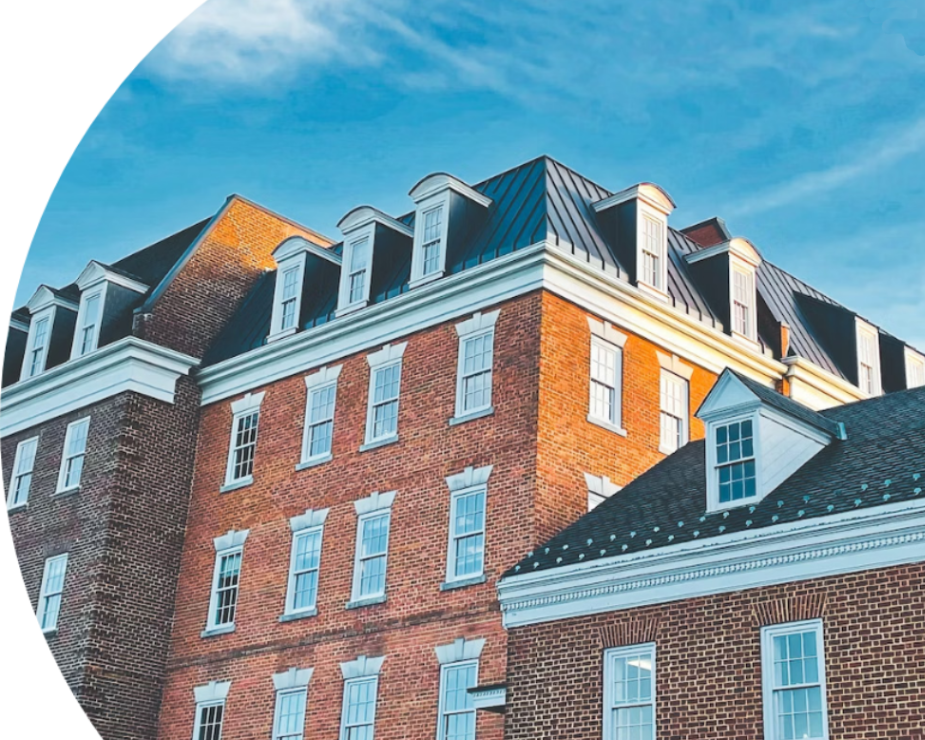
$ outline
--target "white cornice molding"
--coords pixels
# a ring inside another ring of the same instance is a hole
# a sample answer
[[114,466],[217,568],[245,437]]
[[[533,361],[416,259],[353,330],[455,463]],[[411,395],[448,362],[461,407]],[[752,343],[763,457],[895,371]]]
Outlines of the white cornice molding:
[[475,203],[486,208],[492,204],[493,200],[452,175],[440,172],[431,174],[421,179],[409,192],[411,198],[418,203],[447,190],[451,190],[458,193]]
[[595,202],[591,204],[594,211],[599,213],[613,207],[632,200],[639,200],[656,209],[667,216],[674,210],[676,206],[673,200],[665,190],[656,184],[648,182],[644,182],[625,189],[608,197]]
[[338,223],[338,227],[346,238],[360,229],[374,223],[378,223],[408,237],[413,237],[413,232],[411,228],[385,213],[371,206],[358,206],[347,213]]
[[728,253],[738,258],[754,269],[760,266],[763,259],[758,249],[749,241],[741,237],[735,237],[724,242],[685,255],[684,260],[690,264],[699,262],[720,254]]
[[781,362],[786,368],[785,376],[792,381],[803,382],[813,390],[832,400],[827,406],[839,405],[865,399],[867,395],[856,386],[843,378],[839,377],[801,357],[786,357]]
[[45,285],[40,285],[26,305],[31,315],[33,315],[52,306],[65,308],[72,311],[77,312],[78,308],[78,304],[71,300],[56,294],[52,289]]
[[137,293],[144,294],[149,290],[149,286],[143,283],[116,272],[99,262],[92,259],[80,274],[75,282],[80,290],[82,292],[104,281],[118,285]]
[[545,571],[519,574],[502,579],[497,585],[504,624],[508,628],[639,607],[897,565],[925,561],[925,500],[896,503],[698,541],[693,541],[628,555],[609,557]]
[[29,323],[16,318],[11,318],[10,323],[10,328],[13,329],[28,333],[29,329]]
[[342,262],[342,258],[330,249],[313,243],[301,236],[292,236],[280,243],[272,253],[275,261],[279,264],[304,252],[318,257],[339,266]]
[[164,347],[133,337],[127,337],[79,358],[75,358],[41,374],[9,386],[3,390],[0,405],[0,437],[4,437],[41,424],[62,415],[124,392],[130,391],[169,403],[174,403],[176,381],[180,376],[189,374],[199,361],[194,358]]

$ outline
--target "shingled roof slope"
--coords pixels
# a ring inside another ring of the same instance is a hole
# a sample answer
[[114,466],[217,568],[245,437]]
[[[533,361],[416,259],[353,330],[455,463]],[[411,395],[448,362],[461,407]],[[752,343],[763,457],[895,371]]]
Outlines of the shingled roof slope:
[[866,509],[906,500],[925,499],[925,386],[829,409],[820,413],[829,420],[844,423],[848,438],[831,442],[759,503],[713,513],[706,512],[705,442],[701,440],[687,444],[529,554],[506,573],[506,577],[647,550],[803,520],[818,519],[856,509]]

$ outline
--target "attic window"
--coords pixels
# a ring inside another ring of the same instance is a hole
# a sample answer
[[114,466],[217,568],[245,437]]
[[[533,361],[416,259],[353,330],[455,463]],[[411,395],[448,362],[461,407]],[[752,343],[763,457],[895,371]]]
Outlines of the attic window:
[[858,320],[857,326],[858,385],[861,390],[870,395],[879,395],[881,391],[879,352],[879,344],[877,330],[872,326]]
[[322,265],[333,265],[339,267],[341,263],[341,258],[326,246],[312,242],[300,236],[295,236],[287,239],[274,249],[273,256],[277,265],[270,329],[267,341],[271,342],[294,334],[300,328],[302,312],[303,284],[309,269],[309,255],[313,260],[312,266],[314,270],[331,269]]
[[733,504],[744,499],[754,498],[757,494],[754,421],[750,418],[716,426],[714,440],[715,447],[718,500],[719,505]]
[[425,277],[440,271],[442,267],[443,213],[445,208],[441,205],[425,212],[424,217],[422,253],[423,266],[422,270]]
[[283,285],[281,299],[281,310],[280,329],[283,331],[293,328],[296,324],[297,316],[296,310],[298,301],[298,287],[299,267],[294,267],[286,270],[283,274]]
[[49,337],[49,328],[51,321],[51,316],[44,316],[34,321],[30,332],[29,343],[29,350],[26,355],[23,376],[27,378],[40,374],[44,369],[47,356]]
[[80,319],[79,328],[75,340],[73,356],[80,357],[89,353],[97,348],[99,337],[100,306],[102,299],[102,290],[93,294],[82,297],[82,301],[79,312]]
[[754,274],[752,270],[735,265],[732,269],[732,322],[733,332],[752,340],[756,340],[756,323],[755,300]]
[[665,291],[665,247],[664,222],[643,211],[641,230],[641,263],[640,280],[661,291]]
[[906,376],[906,388],[912,388],[925,386],[925,357],[906,347],[905,354]]

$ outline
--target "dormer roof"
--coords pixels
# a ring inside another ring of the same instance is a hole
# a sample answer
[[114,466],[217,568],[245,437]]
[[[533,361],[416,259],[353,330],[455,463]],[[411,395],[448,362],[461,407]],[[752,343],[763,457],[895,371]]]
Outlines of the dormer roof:
[[60,306],[74,311],[78,310],[79,293],[73,285],[61,290],[42,284],[36,291],[27,303],[26,307],[31,315],[50,306],[55,305]]
[[373,223],[380,224],[408,237],[413,237],[413,230],[408,226],[376,208],[366,205],[355,207],[350,211],[338,222],[337,226],[345,235]]
[[138,278],[125,270],[104,264],[92,259],[80,274],[75,282],[81,292],[94,285],[105,280],[141,294],[146,294],[150,287]]
[[[723,536],[798,523],[908,501],[925,501],[925,386],[832,408],[816,414],[806,408],[804,422],[821,415],[830,429],[843,425],[848,438],[837,439],[806,462],[759,502],[709,514],[706,505],[707,472],[704,440],[691,442],[658,464],[525,557],[504,577],[617,558],[685,543],[721,544]],[[793,415],[792,401],[773,398],[774,407]],[[762,389],[763,400],[771,404],[774,391]],[[753,393],[758,386],[741,384]]]
[[733,254],[756,269],[762,263],[763,259],[758,249],[748,240],[742,237],[732,237],[722,242],[695,252],[687,254],[685,258],[688,264],[693,264],[721,254]]
[[301,236],[292,236],[280,243],[272,253],[274,259],[278,263],[301,252],[306,252],[337,265],[342,264],[342,256],[330,248],[313,242]]
[[668,215],[676,208],[676,204],[666,190],[654,183],[643,182],[592,203],[592,208],[598,213],[631,200],[640,200]]
[[429,175],[421,179],[409,192],[410,196],[416,203],[438,193],[448,189],[456,192],[477,204],[487,208],[492,202],[491,198],[448,173],[438,172]]

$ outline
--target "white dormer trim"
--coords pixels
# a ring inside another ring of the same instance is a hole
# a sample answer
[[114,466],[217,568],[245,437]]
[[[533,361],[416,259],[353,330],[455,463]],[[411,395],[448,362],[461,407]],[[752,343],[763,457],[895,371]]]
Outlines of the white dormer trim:
[[338,227],[345,236],[350,233],[377,223],[409,237],[414,236],[411,228],[376,208],[364,205],[355,208],[348,212],[338,223]]
[[273,251],[272,255],[278,264],[283,261],[303,252],[316,256],[338,266],[342,265],[342,258],[329,248],[315,244],[300,236],[294,236],[288,238],[284,241]]
[[637,200],[643,202],[667,216],[675,209],[676,205],[670,195],[662,188],[654,183],[644,182],[623,190],[592,204],[592,208],[599,213],[631,200]]
[[18,330],[23,332],[28,333],[29,329],[29,323],[15,317],[11,317],[9,325],[11,329]]
[[92,259],[75,281],[81,293],[104,281],[120,286],[143,295],[148,291],[150,286],[126,276],[111,270],[104,265]]
[[78,304],[68,299],[58,295],[47,286],[41,285],[32,296],[26,306],[31,316],[48,308],[59,307],[74,311],[78,311]]
[[762,257],[758,249],[747,239],[740,237],[734,237],[724,242],[696,251],[685,256],[685,259],[690,265],[727,252],[732,256],[746,263],[754,269],[758,268],[763,261]]
[[911,388],[925,386],[925,356],[909,347],[905,346],[904,352],[906,388]]
[[856,342],[858,386],[862,391],[870,396],[876,396],[882,393],[879,338],[879,330],[874,326],[856,317]]
[[[485,208],[491,205],[492,200],[451,175],[444,173],[436,173],[426,177],[417,183],[409,193],[416,205],[415,223],[411,275],[409,285],[412,289],[428,283],[445,275],[451,200],[451,193],[456,193]],[[431,226],[429,216],[440,211],[440,220],[435,234],[427,235],[427,229]],[[425,248],[429,245],[438,252],[434,264],[429,266]]]

